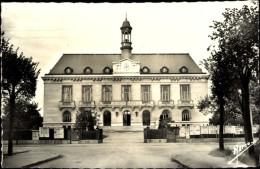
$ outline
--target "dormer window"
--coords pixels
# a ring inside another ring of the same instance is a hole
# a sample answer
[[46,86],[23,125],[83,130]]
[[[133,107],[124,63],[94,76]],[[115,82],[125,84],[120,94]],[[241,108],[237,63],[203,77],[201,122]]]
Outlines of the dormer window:
[[145,66],[144,68],[143,66],[142,73],[149,73],[150,72],[149,68]]
[[72,74],[73,73],[73,69],[69,67],[66,67],[64,70],[65,74]]
[[164,66],[164,68],[163,66],[160,70],[161,73],[169,73],[169,69],[168,68]]
[[92,69],[90,67],[86,67],[84,70],[84,74],[91,74],[92,73]]
[[106,67],[103,69],[103,73],[108,74],[112,73],[112,69],[108,67]]
[[188,73],[188,71],[187,67],[183,66],[179,69],[180,73]]

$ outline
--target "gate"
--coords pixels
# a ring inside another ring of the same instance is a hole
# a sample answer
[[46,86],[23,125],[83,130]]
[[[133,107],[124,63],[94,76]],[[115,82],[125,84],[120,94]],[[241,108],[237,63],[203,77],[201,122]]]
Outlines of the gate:
[[167,134],[167,142],[176,142],[176,139],[179,138],[179,132],[180,128],[178,127],[170,127],[169,129],[168,127]]
[[78,130],[72,129],[71,132],[70,140],[73,141],[79,141],[79,131]]

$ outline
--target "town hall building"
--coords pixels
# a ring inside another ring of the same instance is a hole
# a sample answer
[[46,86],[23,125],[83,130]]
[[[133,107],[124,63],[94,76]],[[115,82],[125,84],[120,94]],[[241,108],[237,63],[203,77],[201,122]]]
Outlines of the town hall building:
[[132,41],[131,37],[132,29],[130,22],[126,19],[123,23],[121,28],[121,54],[63,54],[59,60],[47,75],[46,73],[42,78],[44,82],[44,114],[43,127],[47,127],[51,128],[58,127],[74,128],[77,113],[84,111],[87,113],[99,113],[98,127],[104,129],[108,128],[113,129],[130,129],[143,128],[148,126],[151,128],[158,128],[160,118],[167,119],[171,124],[180,126],[197,124],[200,125],[209,125],[209,117],[200,112],[196,107],[198,100],[204,97],[208,94],[208,75],[201,70],[188,53],[184,53],[138,54],[132,53]]

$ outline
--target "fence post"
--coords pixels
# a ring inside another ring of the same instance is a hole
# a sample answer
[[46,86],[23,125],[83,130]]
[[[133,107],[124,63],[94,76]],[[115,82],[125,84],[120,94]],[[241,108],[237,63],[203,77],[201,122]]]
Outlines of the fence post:
[[98,137],[98,143],[103,143],[103,130],[102,129],[98,129],[97,131]]
[[144,128],[144,143],[147,143],[147,136],[148,128]]

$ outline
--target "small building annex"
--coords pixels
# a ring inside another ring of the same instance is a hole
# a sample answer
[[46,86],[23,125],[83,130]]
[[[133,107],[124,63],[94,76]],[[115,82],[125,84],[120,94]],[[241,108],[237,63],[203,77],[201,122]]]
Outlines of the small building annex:
[[201,97],[205,97],[208,93],[208,75],[201,70],[188,53],[136,54],[132,53],[132,43],[131,38],[132,28],[127,18],[123,23],[121,29],[121,54],[63,54],[60,59],[50,71],[42,77],[44,84],[44,117],[43,126],[51,128],[56,127],[64,127],[73,128],[75,123],[77,113],[82,110],[88,113],[92,113],[97,112],[100,116],[98,124],[100,128],[134,129],[149,126],[152,128],[158,128],[160,118],[167,119],[175,125],[189,125],[194,124],[205,125],[209,124],[209,118],[202,113],[196,108],[197,102]]

